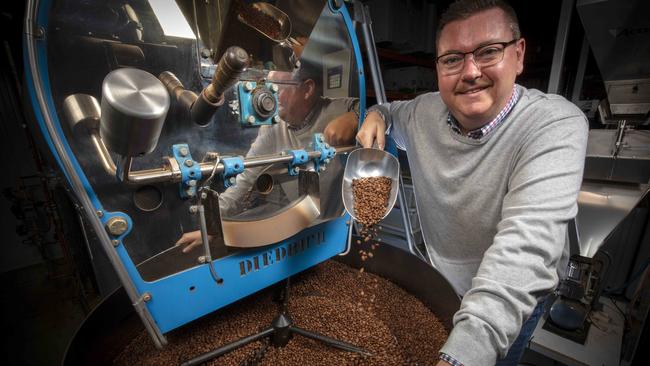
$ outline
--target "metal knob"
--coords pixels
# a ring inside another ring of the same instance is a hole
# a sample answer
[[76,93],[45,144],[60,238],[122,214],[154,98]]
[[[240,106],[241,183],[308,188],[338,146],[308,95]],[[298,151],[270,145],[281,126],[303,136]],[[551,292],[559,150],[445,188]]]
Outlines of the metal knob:
[[102,89],[100,135],[109,150],[126,157],[140,156],[152,152],[156,147],[170,104],[170,97],[165,87],[159,79],[145,71],[133,68],[122,68],[110,72],[103,81]]
[[253,93],[253,107],[257,114],[264,119],[269,118],[273,113],[276,109],[276,100],[271,92],[266,88],[258,89]]

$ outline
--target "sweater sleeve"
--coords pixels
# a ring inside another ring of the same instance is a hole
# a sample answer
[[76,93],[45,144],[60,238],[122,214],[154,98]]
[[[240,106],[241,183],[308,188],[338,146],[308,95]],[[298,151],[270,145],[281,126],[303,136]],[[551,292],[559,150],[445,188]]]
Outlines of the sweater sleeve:
[[502,205],[501,216],[492,245],[485,252],[476,276],[472,280],[471,289],[464,295],[460,310],[454,315],[454,327],[442,351],[466,365],[493,365],[498,358],[504,357],[539,300],[554,289],[558,282],[558,265],[565,247],[567,224],[577,213],[577,198],[581,184],[587,143],[588,125],[584,116],[577,109],[570,117],[559,118],[530,133],[523,142],[512,161],[508,189]]
[[386,124],[386,132],[395,142],[398,147],[402,150],[406,150],[407,132],[407,127],[413,116],[418,103],[419,98],[406,101],[398,101],[372,106],[367,112],[376,111],[383,117]]

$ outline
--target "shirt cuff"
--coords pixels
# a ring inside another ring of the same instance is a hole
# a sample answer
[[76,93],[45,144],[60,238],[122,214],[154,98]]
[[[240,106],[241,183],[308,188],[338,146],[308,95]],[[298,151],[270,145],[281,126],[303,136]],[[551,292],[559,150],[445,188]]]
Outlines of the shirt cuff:
[[451,356],[445,353],[440,353],[439,358],[439,360],[445,361],[453,366],[464,366],[463,364]]
[[386,135],[390,134],[392,126],[392,124],[388,117],[388,112],[384,106],[380,105],[374,105],[369,108],[368,109],[366,115],[370,113],[370,112],[374,112],[378,113],[384,122],[385,123],[386,131]]

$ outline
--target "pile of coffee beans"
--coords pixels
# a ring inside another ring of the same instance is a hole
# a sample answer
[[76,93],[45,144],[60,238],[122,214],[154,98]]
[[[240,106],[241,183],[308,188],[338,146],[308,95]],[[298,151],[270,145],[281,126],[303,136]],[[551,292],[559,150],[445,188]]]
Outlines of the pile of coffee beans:
[[371,227],[379,222],[383,217],[388,207],[388,200],[391,192],[392,180],[387,177],[379,176],[381,177],[369,177],[353,179],[352,184],[353,195],[355,216],[358,222],[366,227]]
[[[391,282],[367,272],[361,273],[353,268],[335,261],[328,261],[292,278],[288,308],[296,326],[353,344],[369,352],[372,356],[364,356],[336,349],[296,334],[284,348],[269,346],[258,361],[262,365],[432,365],[436,363],[439,350],[449,336],[443,325],[427,307],[413,296]],[[173,365],[181,363],[208,351],[268,327],[278,312],[278,305],[273,300],[273,291],[269,289],[167,334],[169,344],[162,350],[157,350],[145,330],[137,336],[113,362],[117,365]],[[257,341],[211,361],[207,365],[241,365],[254,358],[264,345],[264,341]]]
[[[369,177],[357,179],[353,179],[352,185],[355,215],[360,225],[359,234],[364,242],[370,242],[370,246],[369,250],[359,249],[360,258],[364,261],[374,256],[373,252],[379,244],[378,231],[381,227],[375,226],[384,216],[388,207],[388,202],[390,195],[392,184],[392,180],[387,177],[379,176],[381,177]],[[361,240],[357,240],[357,244],[361,244]]]

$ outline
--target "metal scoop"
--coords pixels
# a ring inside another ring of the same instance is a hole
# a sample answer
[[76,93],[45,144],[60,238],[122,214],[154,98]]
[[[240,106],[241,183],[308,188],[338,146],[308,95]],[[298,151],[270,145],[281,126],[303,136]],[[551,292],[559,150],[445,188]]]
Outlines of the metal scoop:
[[380,177],[382,176],[390,178],[392,182],[387,208],[381,219],[385,218],[394,206],[398,195],[400,166],[396,157],[382,150],[373,148],[360,148],[350,153],[347,160],[342,183],[342,196],[345,209],[356,220],[354,205],[354,201],[352,185],[353,180],[366,177]]
[[245,4],[243,1],[239,0],[236,3],[240,11],[237,18],[243,23],[254,29],[271,40],[282,45],[291,46],[302,46],[302,44],[290,36],[292,28],[291,22],[289,17],[286,13],[269,3],[259,2],[251,4]]

